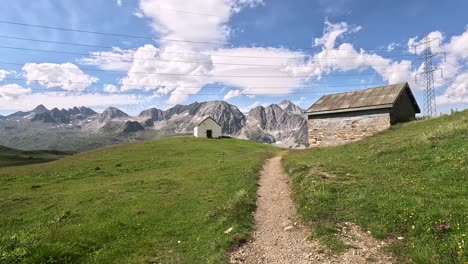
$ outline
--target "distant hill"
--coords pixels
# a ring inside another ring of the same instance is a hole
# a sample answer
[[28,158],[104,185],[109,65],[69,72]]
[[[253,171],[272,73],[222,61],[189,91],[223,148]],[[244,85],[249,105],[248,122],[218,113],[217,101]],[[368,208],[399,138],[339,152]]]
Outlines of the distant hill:
[[31,164],[47,162],[59,159],[72,154],[71,152],[65,152],[50,150],[43,150],[27,151],[10,148],[4,146],[0,146],[0,167],[15,166]]

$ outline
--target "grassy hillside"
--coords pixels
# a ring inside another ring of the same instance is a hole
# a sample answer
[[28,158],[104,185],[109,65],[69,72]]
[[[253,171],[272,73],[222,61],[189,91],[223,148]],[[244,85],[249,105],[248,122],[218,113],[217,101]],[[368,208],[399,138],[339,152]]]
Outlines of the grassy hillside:
[[429,120],[419,121],[398,125],[385,132],[367,140],[343,146],[290,153],[284,160],[285,167],[293,177],[294,194],[297,205],[301,214],[306,220],[314,223],[316,235],[331,246],[340,247],[333,235],[337,223],[344,221],[354,222],[371,231],[376,238],[393,238],[395,242],[390,249],[402,256],[409,256],[415,263],[465,263],[468,259],[468,110],[456,114]]
[[0,146],[0,167],[24,165],[31,164],[47,162],[59,159],[71,154],[71,153],[62,152],[58,151],[40,150],[34,151],[26,151],[14,149],[2,146]]
[[[0,169],[0,262],[5,263],[23,262],[28,263],[219,263],[226,249],[235,242],[246,238],[252,225],[252,212],[254,208],[256,184],[260,169],[265,159],[275,154],[279,149],[268,145],[232,139],[214,140],[186,138],[173,138],[154,141],[114,146],[79,154],[49,163]],[[232,232],[223,233],[232,227]]]
[[148,130],[131,133],[121,133],[116,131],[110,132],[105,132],[93,133],[66,127],[53,129],[34,124],[26,124],[25,126],[6,124],[2,126],[0,122],[0,145],[28,150],[34,149],[53,150],[81,152],[112,145],[141,141],[146,141],[175,136],[174,132],[166,130]]

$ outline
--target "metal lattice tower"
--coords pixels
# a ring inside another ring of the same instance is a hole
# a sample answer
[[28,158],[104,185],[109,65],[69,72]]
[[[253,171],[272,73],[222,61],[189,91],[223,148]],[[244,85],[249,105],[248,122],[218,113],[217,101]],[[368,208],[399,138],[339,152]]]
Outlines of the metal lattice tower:
[[432,58],[433,56],[430,44],[430,42],[427,37],[424,40],[425,45],[425,49],[423,53],[424,65],[425,86],[424,101],[424,114],[429,117],[433,117],[437,115],[435,96],[434,81],[434,70],[432,63]]
[[424,74],[424,83],[425,87],[424,98],[424,116],[429,117],[433,117],[437,116],[436,102],[435,98],[434,77],[434,72],[440,68],[433,68],[432,58],[440,53],[433,53],[431,47],[431,42],[436,39],[430,39],[426,36],[425,38],[421,40],[415,48],[417,48],[417,46],[424,45],[424,50],[421,55],[420,59],[424,62],[423,72],[417,74]]

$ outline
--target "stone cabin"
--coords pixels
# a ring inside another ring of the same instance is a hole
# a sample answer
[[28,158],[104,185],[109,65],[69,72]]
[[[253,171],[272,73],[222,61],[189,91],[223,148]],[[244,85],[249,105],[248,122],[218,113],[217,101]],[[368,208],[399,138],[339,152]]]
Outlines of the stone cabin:
[[396,84],[343,93],[332,94],[323,96],[305,112],[308,120],[309,138],[309,143],[310,147],[333,146],[355,141],[365,138],[387,129],[394,124],[414,120],[416,113],[420,113],[420,109],[410,88],[407,83]]

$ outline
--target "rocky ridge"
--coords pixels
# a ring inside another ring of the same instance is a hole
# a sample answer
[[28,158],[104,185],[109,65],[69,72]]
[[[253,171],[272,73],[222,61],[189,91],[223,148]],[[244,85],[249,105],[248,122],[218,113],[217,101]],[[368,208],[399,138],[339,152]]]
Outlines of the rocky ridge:
[[104,123],[110,121],[114,119],[121,118],[126,118],[130,116],[119,109],[114,107],[110,107],[102,111],[104,112],[100,114],[98,119],[99,123]]
[[[55,146],[66,144],[67,137],[78,136],[84,140],[90,137],[104,137],[114,144],[127,140],[144,140],[156,137],[183,134],[191,134],[195,126],[205,118],[210,116],[222,126],[222,131],[224,135],[277,145],[285,147],[299,148],[307,146],[307,122],[302,114],[302,109],[289,101],[284,101],[278,104],[273,104],[265,107],[261,106],[252,109],[247,113],[243,113],[235,106],[223,101],[211,101],[207,102],[197,102],[187,105],[177,105],[166,110],[152,108],[142,111],[138,116],[131,116],[115,107],[109,107],[100,114],[87,107],[75,107],[68,109],[48,109],[41,104],[29,112],[17,112],[4,117],[0,117],[0,135],[6,135],[0,143],[12,147],[17,147],[28,148],[30,137],[37,137],[35,145],[42,140],[33,131],[38,128],[42,129],[41,137],[59,133],[65,142],[53,142]],[[21,131],[25,133],[24,138],[17,136],[14,141],[15,143],[8,144],[9,135],[13,131]],[[135,139],[135,135],[140,135],[141,133],[145,135],[144,139]],[[101,144],[91,144],[97,147]],[[74,132],[69,134],[70,129]]]
[[267,143],[277,143],[278,145],[298,148],[307,146],[308,138],[307,121],[303,114],[303,110],[289,101],[284,101],[279,104],[273,104],[265,107],[261,106],[257,106],[248,112],[248,119],[241,135],[247,139]]

